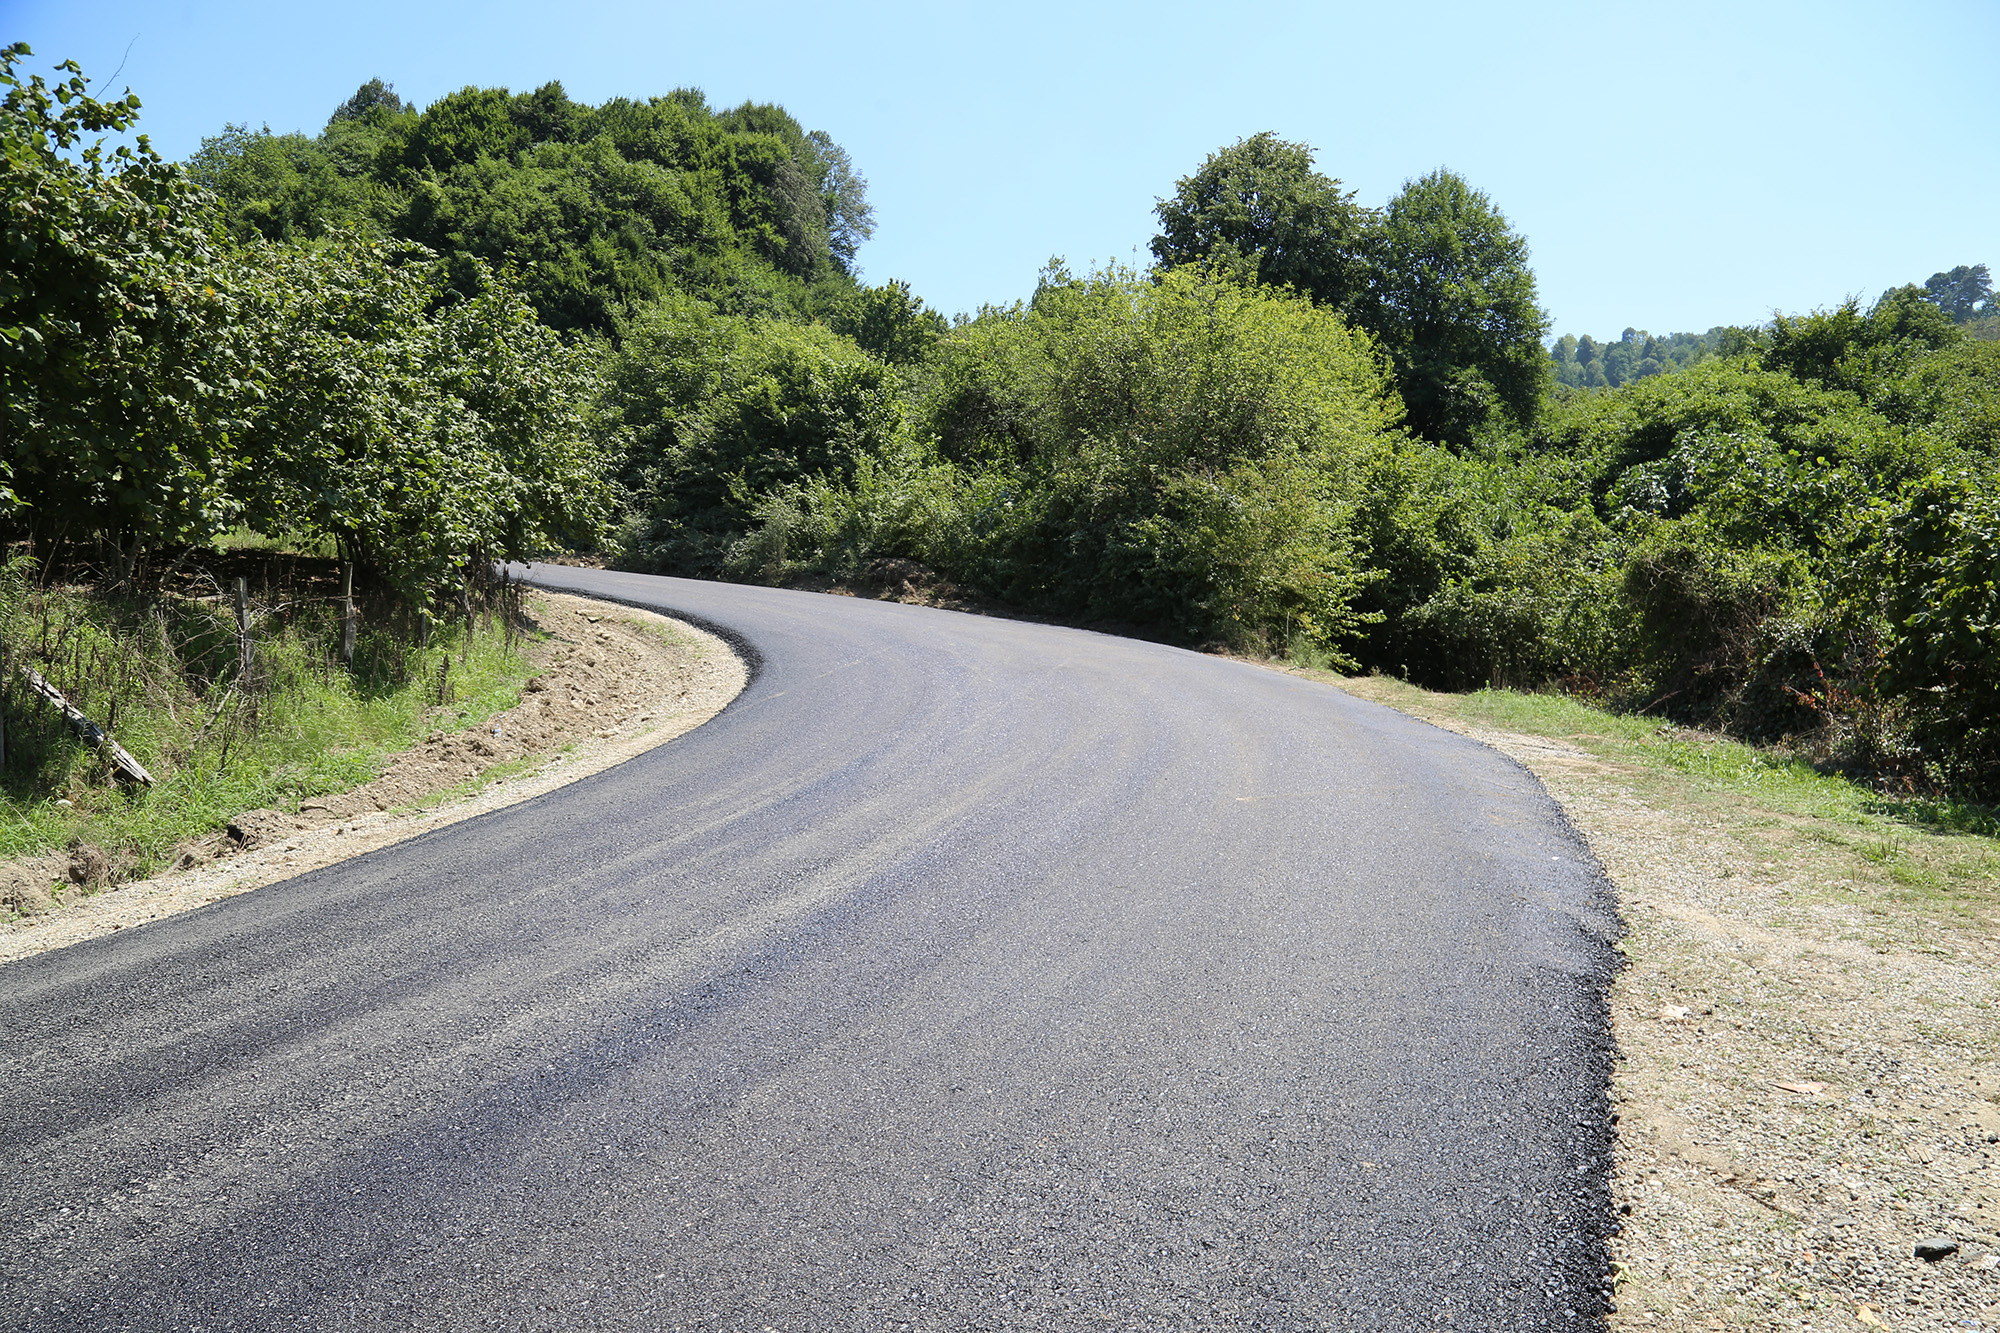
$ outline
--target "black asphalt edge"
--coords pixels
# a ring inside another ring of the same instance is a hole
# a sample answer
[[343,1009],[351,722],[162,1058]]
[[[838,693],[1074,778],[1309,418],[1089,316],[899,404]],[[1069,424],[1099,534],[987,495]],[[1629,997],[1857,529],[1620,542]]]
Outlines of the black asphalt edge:
[[1594,880],[1594,892],[1615,928],[1608,939],[1576,920],[1575,926],[1602,963],[1593,978],[1567,977],[1576,995],[1576,1011],[1582,1020],[1583,1100],[1588,1116],[1573,1127],[1579,1132],[1572,1142],[1577,1160],[1589,1166],[1588,1183],[1579,1193],[1578,1244],[1556,1260],[1571,1290],[1592,1295],[1592,1308],[1578,1311],[1588,1328],[1603,1329],[1616,1308],[1609,1241],[1623,1230],[1610,1187],[1619,1137],[1610,1094],[1618,1051],[1611,1023],[1610,990],[1616,975],[1630,964],[1618,943],[1632,933],[1621,908],[1619,889],[1568,812],[1527,765],[1493,746],[1387,704],[1351,695],[1330,681],[1318,681],[1363,708],[1379,709],[1487,752],[1528,779],[1552,826],[1585,858]]
[[1614,931],[1605,939],[1580,921],[1574,924],[1601,959],[1601,967],[1592,979],[1571,978],[1584,1028],[1582,1082],[1588,1114],[1573,1142],[1579,1159],[1589,1166],[1588,1183],[1580,1192],[1579,1238],[1583,1243],[1558,1261],[1577,1289],[1595,1296],[1594,1309],[1584,1311],[1588,1326],[1601,1329],[1617,1310],[1610,1241],[1624,1229],[1615,1209],[1611,1183],[1619,1137],[1610,1094],[1619,1053],[1611,1022],[1610,990],[1618,973],[1630,964],[1618,943],[1632,933],[1622,911],[1618,887],[1564,807],[1525,763],[1475,738],[1444,728],[1385,704],[1377,704],[1412,720],[1488,751],[1528,779],[1552,824],[1586,859],[1594,881],[1594,895],[1606,909]]
[[[747,675],[744,687],[716,716],[727,712],[751,692],[751,688],[766,671],[766,660],[762,651],[742,631],[703,616],[658,602],[652,602],[543,583],[530,576],[519,576],[514,580],[523,585],[668,616],[694,626],[725,641],[746,665]],[[548,566],[554,569],[568,568],[564,566]]]

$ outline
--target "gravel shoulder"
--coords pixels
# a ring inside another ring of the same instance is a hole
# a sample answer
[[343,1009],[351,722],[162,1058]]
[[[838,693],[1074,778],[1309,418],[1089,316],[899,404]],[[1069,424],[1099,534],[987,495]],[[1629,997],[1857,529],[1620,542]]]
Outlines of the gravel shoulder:
[[[719,637],[691,625],[643,610],[537,590],[527,597],[530,617],[545,636],[526,649],[536,670],[517,705],[470,729],[433,732],[424,744],[393,759],[378,779],[351,792],[308,800],[297,811],[259,810],[239,813],[229,830],[181,847],[173,871],[87,893],[73,888],[40,911],[0,926],[0,964],[134,926],[290,878],[546,792],[596,773],[684,734],[716,715],[740,693],[749,676],[745,662]],[[0,863],[0,878],[19,889],[68,878],[72,858],[58,856]]]
[[1464,702],[1383,679],[1335,680],[1339,686],[1489,744],[1527,767],[1562,805],[1616,885],[1629,934],[1620,947],[1629,960],[1611,992],[1618,1144],[1613,1187],[1625,1230],[1611,1245],[1618,1296],[1613,1329],[2000,1329],[2000,896],[1991,840],[1861,828],[1648,764],[1606,737],[1522,734],[1466,719]]

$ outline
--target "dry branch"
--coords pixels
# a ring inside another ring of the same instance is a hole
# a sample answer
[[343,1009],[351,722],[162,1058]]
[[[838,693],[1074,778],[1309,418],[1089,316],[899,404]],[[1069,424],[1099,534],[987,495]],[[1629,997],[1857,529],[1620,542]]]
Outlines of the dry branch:
[[83,741],[95,751],[108,757],[119,772],[136,781],[149,786],[155,781],[148,771],[101,727],[73,706],[59,690],[31,667],[21,663],[18,670],[33,692],[58,709]]

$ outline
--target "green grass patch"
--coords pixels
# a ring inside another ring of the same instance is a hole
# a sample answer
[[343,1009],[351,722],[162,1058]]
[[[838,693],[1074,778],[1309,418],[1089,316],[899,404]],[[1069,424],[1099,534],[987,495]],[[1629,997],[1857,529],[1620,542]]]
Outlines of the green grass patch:
[[336,557],[335,543],[329,538],[313,539],[293,534],[286,534],[274,537],[256,531],[248,527],[238,527],[213,539],[210,546],[219,553],[265,552],[308,555],[331,560]]
[[[337,662],[338,626],[331,608],[318,601],[262,607],[253,618],[248,670],[243,670],[232,606],[219,599],[114,600],[81,590],[34,590],[17,578],[0,603],[0,636],[10,664],[0,699],[8,730],[7,768],[0,775],[0,858],[39,855],[79,842],[101,846],[124,876],[151,873],[183,842],[215,832],[242,811],[265,807],[296,810],[301,801],[354,788],[379,776],[389,760],[435,730],[471,726],[516,703],[530,671],[522,640],[501,632],[497,624],[441,627],[419,648],[406,628],[384,623],[362,634],[352,668]],[[156,777],[151,788],[118,784],[47,705],[29,695],[13,666],[25,660],[58,686],[82,712],[106,726]]]

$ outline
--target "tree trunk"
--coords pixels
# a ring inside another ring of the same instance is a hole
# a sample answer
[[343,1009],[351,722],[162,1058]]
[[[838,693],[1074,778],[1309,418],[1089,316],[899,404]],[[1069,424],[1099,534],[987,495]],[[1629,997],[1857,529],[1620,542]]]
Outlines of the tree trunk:
[[137,574],[143,547],[143,540],[141,535],[136,532],[132,534],[130,549],[119,549],[121,572],[117,587],[128,595],[135,595],[137,591]]

